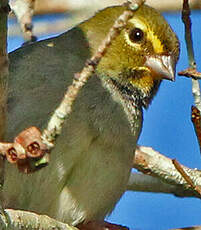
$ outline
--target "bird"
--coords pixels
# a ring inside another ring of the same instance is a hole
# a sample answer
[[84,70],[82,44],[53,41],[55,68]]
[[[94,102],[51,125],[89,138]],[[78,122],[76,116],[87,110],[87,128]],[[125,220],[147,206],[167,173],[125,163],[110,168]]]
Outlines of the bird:
[[[4,207],[25,210],[47,215],[51,217],[82,229],[87,229],[87,224],[91,222],[104,222],[105,217],[113,211],[114,207],[126,190],[127,184],[132,167],[132,161],[137,143],[143,124],[143,110],[148,108],[157,92],[163,79],[174,80],[176,64],[179,57],[179,41],[175,33],[161,14],[149,6],[144,4],[132,14],[133,15],[108,48],[98,64],[93,74],[80,91],[72,107],[72,112],[66,120],[61,134],[57,139],[55,147],[51,153],[51,159],[48,166],[32,174],[26,175],[18,172],[14,165],[6,164],[4,188]],[[9,72],[7,114],[7,127],[5,139],[10,142],[21,131],[31,126],[35,126],[43,130],[46,126],[49,119],[61,101],[67,88],[72,82],[75,73],[80,72],[87,61],[95,53],[117,18],[126,10],[126,6],[112,6],[99,11],[95,15],[59,36],[36,42],[20,48],[9,54]]]

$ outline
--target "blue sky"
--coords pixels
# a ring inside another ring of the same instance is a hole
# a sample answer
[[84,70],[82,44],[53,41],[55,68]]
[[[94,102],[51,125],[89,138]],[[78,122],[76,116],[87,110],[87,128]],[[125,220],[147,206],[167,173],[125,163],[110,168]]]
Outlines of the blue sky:
[[[193,104],[193,100],[191,90],[191,80],[177,76],[176,82],[172,82],[164,81],[159,92],[149,109],[145,112],[143,130],[139,142],[140,145],[150,146],[171,158],[175,158],[185,165],[192,168],[201,168],[201,158],[194,130],[190,118],[191,105]],[[201,225],[201,203],[199,199],[193,198],[178,198],[172,195],[131,192],[126,192],[116,207],[113,213],[107,220],[127,226],[131,229],[152,230],[163,230],[172,228],[196,225]],[[177,66],[177,72],[186,68],[188,64],[184,38],[184,28],[180,17],[180,13],[165,13],[164,15],[178,36],[181,43],[181,53],[179,62]],[[194,47],[198,70],[201,70],[201,59],[198,54],[201,54],[201,35],[200,31],[201,15],[200,11],[194,11],[192,14]],[[13,37],[8,39],[8,50],[10,51],[20,46],[23,40],[19,37]],[[38,17],[34,20],[53,20],[56,16],[47,16],[45,17]],[[10,21],[9,23],[14,23]]]

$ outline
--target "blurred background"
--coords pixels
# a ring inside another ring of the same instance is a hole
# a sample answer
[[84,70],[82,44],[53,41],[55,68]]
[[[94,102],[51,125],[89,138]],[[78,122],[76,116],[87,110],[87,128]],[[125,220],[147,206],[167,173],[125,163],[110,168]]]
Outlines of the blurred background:
[[[191,107],[193,103],[191,88],[191,80],[186,78],[177,76],[176,82],[163,81],[160,90],[152,104],[148,110],[144,112],[144,124],[142,133],[139,142],[140,145],[151,146],[158,151],[171,158],[175,158],[181,163],[192,168],[201,168],[201,158],[199,148],[190,118]],[[201,201],[196,198],[179,198],[172,195],[135,192],[130,191],[125,193],[117,205],[112,215],[108,217],[108,221],[127,226],[131,229],[140,230],[162,230],[197,225],[201,225]],[[39,40],[58,35],[67,30],[74,25],[94,14],[94,12],[107,6],[124,2],[115,0],[48,0],[36,0],[33,21],[33,33]],[[181,43],[181,53],[179,62],[177,66],[177,72],[184,69],[188,66],[187,56],[184,38],[184,27],[181,20],[181,14],[182,0],[171,0],[167,1],[153,0],[147,0],[148,4],[160,10],[178,36]],[[199,56],[201,53],[201,0],[192,0],[191,3],[193,10],[191,15],[194,46],[198,70],[201,70],[201,59]],[[10,52],[21,46],[24,41],[19,25],[15,16],[12,13],[9,18],[8,29],[8,51]],[[16,0],[12,0],[10,3],[15,4]]]

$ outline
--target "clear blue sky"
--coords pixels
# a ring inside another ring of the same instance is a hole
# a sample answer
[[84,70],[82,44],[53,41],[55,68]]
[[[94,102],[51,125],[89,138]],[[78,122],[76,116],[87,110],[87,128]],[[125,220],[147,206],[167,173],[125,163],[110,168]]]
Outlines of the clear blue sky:
[[[191,80],[177,76],[176,82],[172,82],[164,81],[159,92],[148,111],[145,111],[143,131],[139,141],[141,145],[151,146],[162,153],[171,158],[175,158],[188,167],[197,168],[201,168],[201,158],[195,134],[190,119],[190,113],[193,100],[191,90]],[[131,192],[126,192],[118,204],[112,214],[107,220],[127,226],[134,230],[163,230],[172,228],[196,225],[201,225],[201,200],[193,198],[178,198],[171,195]],[[164,15],[178,36],[181,43],[181,53],[179,62],[177,66],[177,71],[181,70],[187,67],[187,56],[185,48],[183,25],[180,18],[180,13],[175,13],[167,14]],[[201,53],[201,32],[200,28],[201,22],[201,14],[199,10],[192,13],[193,29],[193,34],[195,53],[198,69],[201,70],[201,59],[199,56]],[[8,50],[10,51],[20,46],[23,38],[15,37],[8,39]],[[35,20],[52,20],[54,16],[47,16],[45,17],[39,17]]]

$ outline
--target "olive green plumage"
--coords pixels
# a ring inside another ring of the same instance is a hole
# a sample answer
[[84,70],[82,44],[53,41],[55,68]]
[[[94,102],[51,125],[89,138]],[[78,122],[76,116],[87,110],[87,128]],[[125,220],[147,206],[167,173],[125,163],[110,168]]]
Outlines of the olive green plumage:
[[[172,57],[174,57],[176,63],[179,52],[179,45],[177,37],[172,31],[170,27],[163,17],[156,11],[145,5],[135,12],[134,18],[129,21],[125,29],[122,30],[119,36],[115,39],[98,66],[97,71],[99,75],[105,76],[109,75],[112,79],[125,86],[126,85],[132,92],[133,88],[138,89],[138,95],[141,96],[139,103],[143,103],[146,108],[157,90],[162,76],[151,76],[150,69],[144,66],[145,57],[153,55],[167,55],[171,53]],[[110,7],[103,11],[102,11],[94,17],[79,26],[84,32],[88,38],[92,53],[94,53],[101,41],[105,37],[105,33],[109,31],[115,20],[126,9],[123,7]],[[141,28],[143,33],[142,38],[136,41],[132,41],[132,33],[135,28]]]
[[[147,107],[157,90],[162,78],[172,78],[179,51],[179,45],[176,36],[162,16],[153,9],[147,6],[142,6],[134,15],[120,34],[113,42],[100,62],[95,73],[81,90],[74,104],[72,113],[66,121],[61,135],[58,139],[55,147],[51,154],[51,161],[49,166],[32,175],[19,174],[13,165],[7,165],[5,181],[5,203],[6,207],[29,210],[44,214],[75,225],[83,221],[101,220],[112,211],[116,203],[125,191],[131,168],[134,151],[142,126],[142,106]],[[8,106],[8,126],[6,139],[10,141],[22,130],[31,126],[36,126],[42,129],[46,125],[49,118],[62,99],[67,86],[71,84],[74,73],[81,71],[86,61],[93,54],[115,20],[125,9],[124,7],[110,7],[98,13],[93,17],[67,32],[57,37],[38,42],[14,51],[9,55],[10,63],[9,93]]]

